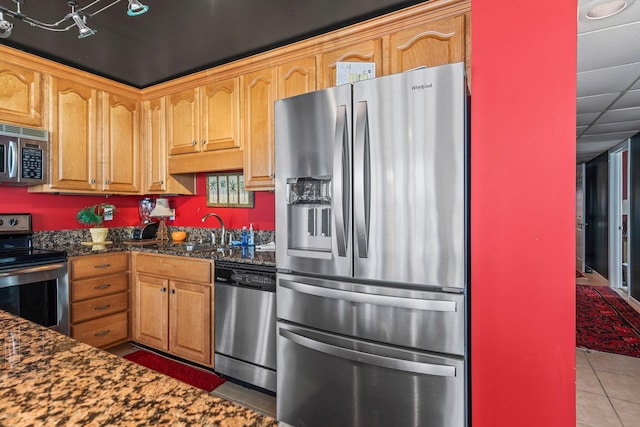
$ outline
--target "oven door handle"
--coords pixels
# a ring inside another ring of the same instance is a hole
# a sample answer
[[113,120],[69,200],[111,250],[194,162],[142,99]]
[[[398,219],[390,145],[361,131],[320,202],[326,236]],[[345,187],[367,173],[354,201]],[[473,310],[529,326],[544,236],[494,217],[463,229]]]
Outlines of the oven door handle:
[[6,277],[32,273],[38,273],[50,271],[64,268],[65,265],[62,263],[58,263],[54,264],[51,264],[32,267],[23,267],[5,270],[0,273],[0,277]]
[[443,365],[405,360],[354,350],[319,341],[306,337],[295,332],[280,328],[279,333],[282,337],[304,347],[323,353],[340,358],[379,367],[407,372],[415,374],[419,374],[435,376],[456,377],[456,368],[453,366]]

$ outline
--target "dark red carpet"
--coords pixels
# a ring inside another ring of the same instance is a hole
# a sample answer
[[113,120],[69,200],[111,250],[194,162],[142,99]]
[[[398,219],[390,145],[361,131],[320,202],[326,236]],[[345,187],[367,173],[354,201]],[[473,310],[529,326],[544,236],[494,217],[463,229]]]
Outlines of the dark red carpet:
[[124,358],[143,366],[171,377],[206,391],[209,392],[224,383],[226,380],[210,372],[196,368],[144,350],[139,350],[135,352],[124,356]]
[[596,286],[576,285],[576,346],[585,348],[635,357],[640,357],[640,314],[631,307],[623,298],[610,288]]
[[580,271],[576,269],[576,278],[579,278],[584,277],[584,276],[581,271]]

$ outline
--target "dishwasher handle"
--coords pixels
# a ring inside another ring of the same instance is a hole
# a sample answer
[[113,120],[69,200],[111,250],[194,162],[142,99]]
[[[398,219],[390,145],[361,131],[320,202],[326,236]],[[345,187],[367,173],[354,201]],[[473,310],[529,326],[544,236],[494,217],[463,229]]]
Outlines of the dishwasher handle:
[[397,370],[411,373],[435,376],[452,377],[456,377],[456,368],[452,366],[424,363],[372,354],[349,349],[315,340],[285,329],[280,329],[279,333],[282,337],[307,348],[336,357],[383,368]]

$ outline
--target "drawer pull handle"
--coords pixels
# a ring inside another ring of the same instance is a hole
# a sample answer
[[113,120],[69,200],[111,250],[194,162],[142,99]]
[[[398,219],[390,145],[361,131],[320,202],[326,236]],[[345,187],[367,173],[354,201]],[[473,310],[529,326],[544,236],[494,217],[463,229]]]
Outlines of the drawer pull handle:
[[106,289],[110,287],[110,284],[105,284],[96,286],[95,287],[94,289],[98,290],[101,289]]
[[95,267],[93,268],[102,269],[110,267],[111,264],[107,263],[106,264],[102,264],[94,266]]
[[107,330],[94,334],[95,337],[99,337],[108,335],[110,332],[110,330]]
[[106,304],[104,305],[95,307],[94,309],[97,310],[104,310],[109,308],[110,306],[110,304]]

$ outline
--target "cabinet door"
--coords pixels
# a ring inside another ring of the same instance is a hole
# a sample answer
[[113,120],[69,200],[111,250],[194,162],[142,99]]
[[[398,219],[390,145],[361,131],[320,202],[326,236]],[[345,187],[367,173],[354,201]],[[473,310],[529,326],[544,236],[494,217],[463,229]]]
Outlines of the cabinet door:
[[184,358],[207,365],[211,364],[212,322],[212,309],[211,286],[176,281],[172,281],[170,290],[169,303],[170,309],[169,313],[170,323],[170,349],[171,353]]
[[198,88],[189,89],[167,96],[166,107],[166,117],[167,135],[170,146],[170,155],[192,153],[200,151],[200,145],[197,140],[199,129],[198,106]]
[[390,73],[396,73],[412,69],[421,66],[434,66],[465,61],[465,46],[464,15],[428,23],[402,30],[390,35]]
[[201,138],[201,151],[211,151],[236,148],[240,148],[239,85],[239,77],[209,84],[200,88],[200,102],[202,123]]
[[144,111],[144,126],[143,130],[144,134],[144,182],[145,188],[147,193],[162,192],[166,191],[167,173],[167,155],[165,117],[164,97],[159,97],[145,102],[143,107]]
[[160,350],[168,351],[169,347],[168,342],[168,298],[169,280],[138,274],[135,276],[134,291],[133,324],[133,337],[134,341],[151,346]]
[[313,91],[316,89],[316,67],[315,58],[306,58],[293,61],[277,66],[277,72],[278,80],[277,84],[278,94],[278,99],[281,99]]
[[51,96],[52,123],[51,142],[51,187],[57,189],[92,191],[100,189],[101,172],[99,168],[98,158],[101,154],[100,139],[97,131],[98,109],[99,94],[95,89],[69,80],[59,79],[52,79]]
[[35,126],[40,127],[43,125],[42,118],[42,111],[43,107],[42,96],[42,77],[40,73],[32,70],[15,65],[5,61],[0,61],[0,121],[5,122]]
[[139,167],[140,161],[140,110],[139,103],[133,100],[107,93],[103,95],[103,154],[104,168],[102,188],[107,191],[122,192],[141,192]]
[[318,83],[320,89],[336,86],[336,66],[337,62],[374,62],[376,66],[376,76],[382,76],[385,72],[382,65],[382,44],[381,39],[374,39],[343,47],[324,53],[320,55],[320,62],[318,71],[319,75]]
[[274,138],[273,119],[274,105],[276,94],[275,68],[268,68],[243,76],[244,88],[243,108],[245,125],[243,137],[244,145],[244,164],[245,188],[249,190],[271,190],[275,189],[274,180]]

